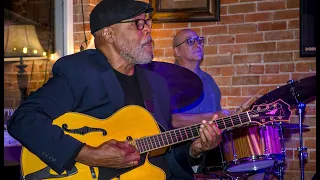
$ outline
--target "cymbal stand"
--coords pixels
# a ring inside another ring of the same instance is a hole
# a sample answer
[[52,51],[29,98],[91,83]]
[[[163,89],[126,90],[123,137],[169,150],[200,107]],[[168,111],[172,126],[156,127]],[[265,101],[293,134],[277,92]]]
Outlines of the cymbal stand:
[[299,124],[300,142],[300,146],[301,147],[297,148],[299,152],[300,167],[301,173],[301,180],[304,180],[304,163],[305,157],[306,159],[308,155],[307,151],[307,148],[303,146],[302,128],[302,117],[306,106],[304,103],[300,102],[299,102],[298,98],[299,94],[297,94],[296,90],[295,92],[295,88],[293,84],[294,81],[292,80],[290,80],[286,83],[290,85],[290,91],[295,99],[295,101],[296,101],[299,114]]

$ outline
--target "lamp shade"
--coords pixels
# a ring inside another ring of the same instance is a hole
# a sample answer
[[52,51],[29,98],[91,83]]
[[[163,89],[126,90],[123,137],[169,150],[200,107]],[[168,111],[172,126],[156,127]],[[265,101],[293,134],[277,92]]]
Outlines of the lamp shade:
[[43,48],[40,43],[40,42],[36,33],[36,30],[34,25],[5,25],[4,28],[4,57],[42,57],[46,55]]

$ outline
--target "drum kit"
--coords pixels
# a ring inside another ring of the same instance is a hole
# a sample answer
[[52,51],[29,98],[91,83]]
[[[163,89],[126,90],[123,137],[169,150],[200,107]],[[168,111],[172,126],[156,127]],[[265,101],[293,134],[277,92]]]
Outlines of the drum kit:
[[[303,102],[307,102],[314,99],[316,92],[316,76],[312,76],[297,81],[289,80],[286,85],[279,87],[257,99],[248,109],[252,109],[257,106],[274,102],[280,99],[289,105],[289,109],[297,108],[299,113],[299,124],[294,124],[278,121],[273,121],[272,123],[258,124],[247,124],[240,127],[230,128],[224,131],[222,135],[222,140],[219,153],[214,153],[219,162],[215,161],[213,166],[207,165],[203,165],[200,177],[206,177],[220,179],[267,179],[271,175],[276,176],[279,180],[283,180],[284,176],[284,164],[286,157],[286,153],[284,145],[284,129],[299,128],[300,136],[300,147],[298,148],[300,161],[301,173],[301,180],[304,180],[304,160],[307,156],[307,148],[303,146],[302,132],[304,128],[309,127],[302,124],[303,116],[305,105]],[[141,66],[155,72],[164,77],[167,81],[171,95],[171,102],[173,111],[182,107],[185,107],[191,104],[195,106],[199,103],[196,99],[201,99],[203,90],[203,86],[201,80],[193,73],[188,69],[168,63],[153,61],[151,64]],[[265,175],[254,178],[254,176],[261,173]],[[216,154],[221,154],[218,159]]]
[[[286,153],[284,143],[283,131],[288,128],[299,128],[299,133],[300,145],[297,149],[299,153],[301,180],[304,180],[304,160],[308,157],[307,148],[303,146],[303,139],[302,134],[303,128],[309,127],[302,124],[304,111],[306,105],[304,103],[314,99],[316,95],[316,76],[312,76],[297,81],[289,80],[287,84],[266,94],[254,102],[251,107],[257,106],[261,104],[265,104],[273,102],[278,99],[281,99],[293,108],[297,108],[299,117],[299,124],[294,124],[279,122],[275,122],[271,124],[267,124],[262,126],[258,125],[253,125],[243,126],[240,128],[236,128],[223,132],[222,139],[220,146],[221,164],[217,163],[213,166],[204,167],[202,173],[207,177],[219,179],[269,179],[271,174],[278,179],[283,180],[284,176],[284,164],[286,157]],[[263,172],[263,176],[256,176],[254,175],[259,175]]]
[[[282,180],[284,176],[284,164],[286,156],[283,133],[284,129],[294,127],[299,128],[300,136],[299,156],[301,173],[301,180],[304,180],[304,160],[307,156],[307,148],[303,146],[302,128],[309,127],[302,125],[304,110],[306,105],[304,103],[311,98],[315,97],[316,91],[316,76],[312,76],[296,81],[290,80],[287,84],[272,91],[264,95],[251,104],[251,109],[259,110],[258,105],[272,103],[280,99],[293,108],[297,108],[299,115],[299,124],[295,125],[276,121],[272,121],[272,123],[254,124],[247,124],[240,127],[229,128],[222,133],[222,141],[220,145],[220,153],[219,157],[221,161],[213,166],[204,166],[200,174],[211,179],[249,179],[259,173],[264,173],[263,178],[267,179],[269,175],[273,175]],[[188,70],[179,66],[170,63],[156,62],[155,61],[147,65],[142,65],[143,68],[147,68],[152,71],[156,72],[167,80],[171,96],[173,110],[183,107],[193,103],[197,103],[197,99],[201,98],[203,91],[202,80]],[[21,145],[7,134],[5,128],[5,147],[14,147]],[[264,122],[263,118],[260,122]],[[267,113],[273,113],[272,111]]]

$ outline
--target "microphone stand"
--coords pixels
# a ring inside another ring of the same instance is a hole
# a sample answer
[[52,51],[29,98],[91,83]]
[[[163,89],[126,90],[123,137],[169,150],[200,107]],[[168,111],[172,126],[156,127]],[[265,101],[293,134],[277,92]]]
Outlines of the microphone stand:
[[298,101],[298,99],[299,93],[298,95],[293,84],[294,81],[292,80],[290,80],[286,83],[290,85],[290,91],[292,94],[297,104],[297,106],[299,114],[299,124],[300,142],[300,146],[301,147],[297,148],[299,152],[300,167],[301,173],[301,180],[304,180],[304,161],[306,157],[307,159],[308,153],[306,152],[307,150],[307,148],[303,146],[302,128],[302,119],[303,113],[305,109],[306,105],[303,103]]

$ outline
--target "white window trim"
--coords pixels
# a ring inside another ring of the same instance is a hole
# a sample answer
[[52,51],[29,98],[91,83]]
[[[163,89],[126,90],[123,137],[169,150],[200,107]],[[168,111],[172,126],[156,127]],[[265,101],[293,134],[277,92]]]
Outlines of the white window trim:
[[55,47],[56,51],[56,59],[63,56],[69,55],[74,53],[74,49],[73,28],[73,1],[71,0],[55,0],[55,39],[56,43]]

